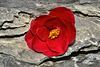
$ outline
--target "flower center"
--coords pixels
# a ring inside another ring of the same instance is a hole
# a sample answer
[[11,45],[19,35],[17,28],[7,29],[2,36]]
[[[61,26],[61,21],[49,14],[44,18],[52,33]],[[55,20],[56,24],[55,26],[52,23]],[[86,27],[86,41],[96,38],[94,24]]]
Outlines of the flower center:
[[49,36],[48,38],[53,39],[58,37],[60,33],[59,29],[54,29],[50,31]]

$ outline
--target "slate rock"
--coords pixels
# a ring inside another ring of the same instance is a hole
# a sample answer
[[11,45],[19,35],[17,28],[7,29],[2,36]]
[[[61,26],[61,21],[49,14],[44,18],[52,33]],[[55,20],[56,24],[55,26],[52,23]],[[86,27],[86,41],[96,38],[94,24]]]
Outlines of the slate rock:
[[[51,67],[62,67],[60,66],[67,67],[65,66],[74,67],[78,66],[81,67],[88,67],[97,65],[97,67],[99,67],[99,60],[92,60],[98,56],[99,58],[99,54],[94,54],[93,52],[91,53],[91,51],[94,51],[99,52],[100,46],[100,9],[99,0],[94,0],[96,1],[91,0],[85,1],[87,0],[65,0],[61,1],[55,0],[40,0],[42,1],[34,0],[22,0],[24,1],[16,0],[1,0],[0,3],[0,66],[3,67],[35,67],[33,66],[42,67],[46,67],[44,66]],[[75,16],[76,23],[75,26],[77,31],[75,40],[68,49],[64,55],[53,57],[52,58],[54,61],[51,60],[51,58],[44,56],[42,53],[38,53],[29,49],[24,39],[24,37],[30,27],[30,23],[32,19],[34,19],[40,15],[48,14],[53,8],[57,7],[59,6],[63,6],[68,8],[72,10]],[[90,52],[89,54],[84,54],[84,58],[83,56],[78,56],[76,55],[80,52]],[[90,64],[87,63],[87,64],[84,62],[89,62]],[[91,57],[89,56],[93,56],[93,58]],[[75,54],[74,56],[72,55]],[[64,57],[66,58],[63,58]],[[61,59],[62,58],[64,59]],[[61,60],[58,60],[59,59]],[[90,62],[91,61],[93,62]],[[42,65],[39,65],[40,64]],[[40,66],[37,66],[38,65]]]

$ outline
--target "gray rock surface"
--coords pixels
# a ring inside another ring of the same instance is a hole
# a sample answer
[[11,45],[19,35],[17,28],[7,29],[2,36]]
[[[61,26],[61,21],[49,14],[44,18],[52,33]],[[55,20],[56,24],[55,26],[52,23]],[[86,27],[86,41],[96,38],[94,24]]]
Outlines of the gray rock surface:
[[61,66],[66,67],[99,67],[100,65],[100,53],[95,53],[97,54],[91,54],[85,55],[87,56],[82,55],[75,57],[69,57],[69,59],[57,62],[56,61],[55,67],[63,67]]
[[[42,1],[36,0],[0,0],[0,67],[99,67],[100,65],[100,0],[61,0],[63,1],[57,0],[40,0]],[[33,51],[28,48],[26,43],[24,39],[24,37],[30,26],[30,24],[31,20],[36,18],[37,16],[47,14],[49,13],[49,11],[58,6],[63,6],[68,8],[72,10],[75,16],[76,24],[75,24],[77,32],[76,38],[74,43],[70,46],[65,54],[61,56],[52,57],[52,58],[47,57],[40,53],[37,53]]]

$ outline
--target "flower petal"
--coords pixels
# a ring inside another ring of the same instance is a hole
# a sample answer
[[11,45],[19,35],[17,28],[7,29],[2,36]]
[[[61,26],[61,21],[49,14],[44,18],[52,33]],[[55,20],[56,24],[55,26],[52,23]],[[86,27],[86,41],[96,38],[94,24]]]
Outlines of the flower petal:
[[43,52],[43,54],[49,57],[51,57],[59,55],[59,54],[50,50]]
[[44,23],[44,26],[48,28],[48,29],[52,29],[54,27],[62,28],[66,28],[65,24],[64,24],[63,20],[62,20],[58,17],[53,17],[49,19]]
[[67,50],[68,46],[68,40],[67,36],[68,38],[66,27],[63,23],[63,21],[59,18],[58,17],[50,19],[45,22],[45,25],[48,27],[56,26],[60,28],[60,33],[59,37],[58,37],[54,39],[52,39],[48,38],[47,42],[48,46],[51,50],[57,52],[60,56],[62,54]]
[[49,30],[46,30],[48,29],[44,26],[42,26],[38,28],[36,32],[37,35],[41,40],[46,41],[47,37],[48,39],[49,34]]
[[49,57],[57,56],[58,54],[57,53],[52,51],[52,50],[49,49],[46,43],[47,42],[43,42],[40,40],[39,39],[37,36],[33,36],[30,30],[26,33],[25,40],[27,43],[28,47],[32,50],[34,50],[38,52],[43,52],[43,54]]
[[75,21],[74,16],[72,11],[64,7],[58,7],[54,9],[50,12],[49,16],[50,15],[52,15],[57,16],[61,18],[65,21],[64,24],[66,25],[68,33],[68,38],[69,44],[72,43],[76,36],[76,32],[75,25],[74,27]]
[[33,49],[38,52],[41,52],[45,55],[49,57],[51,57],[59,55],[59,54],[51,50],[50,51],[50,47],[49,49],[47,43],[42,41],[36,36],[34,36],[33,43]]
[[43,25],[44,22],[49,19],[53,17],[53,16],[46,15],[42,15],[38,17],[37,16],[36,20],[33,20],[32,19],[31,24],[30,28],[33,34],[35,35],[36,33],[36,29],[42,25]]
[[67,28],[68,34],[68,39],[69,43],[67,44],[71,44],[74,40],[76,36],[76,30],[75,26],[67,21],[64,22],[68,24],[65,24]]
[[65,20],[66,20],[74,25],[75,23],[75,21],[74,16],[72,11],[64,7],[58,7],[54,9],[48,14],[50,15],[57,16]]
[[32,46],[32,44],[33,46],[32,41],[34,37],[34,34],[33,36],[30,30],[26,33],[25,38],[26,43],[27,42],[28,47],[32,50],[33,50]]
[[38,52],[42,52],[50,50],[49,49],[46,42],[41,41],[37,36],[38,35],[35,35],[33,41],[32,40],[33,48],[34,50]]
[[51,40],[53,39],[48,39],[47,43],[49,48],[53,51],[58,52],[59,55],[64,54],[68,47],[67,39],[66,34],[63,34],[66,32],[63,31],[58,38]]

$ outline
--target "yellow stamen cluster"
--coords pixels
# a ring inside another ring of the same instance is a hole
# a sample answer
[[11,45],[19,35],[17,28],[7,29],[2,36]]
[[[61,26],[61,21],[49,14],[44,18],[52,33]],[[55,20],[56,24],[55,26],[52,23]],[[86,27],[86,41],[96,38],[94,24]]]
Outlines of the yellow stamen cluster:
[[48,38],[53,39],[58,37],[60,33],[59,29],[54,29],[50,31],[49,36]]

